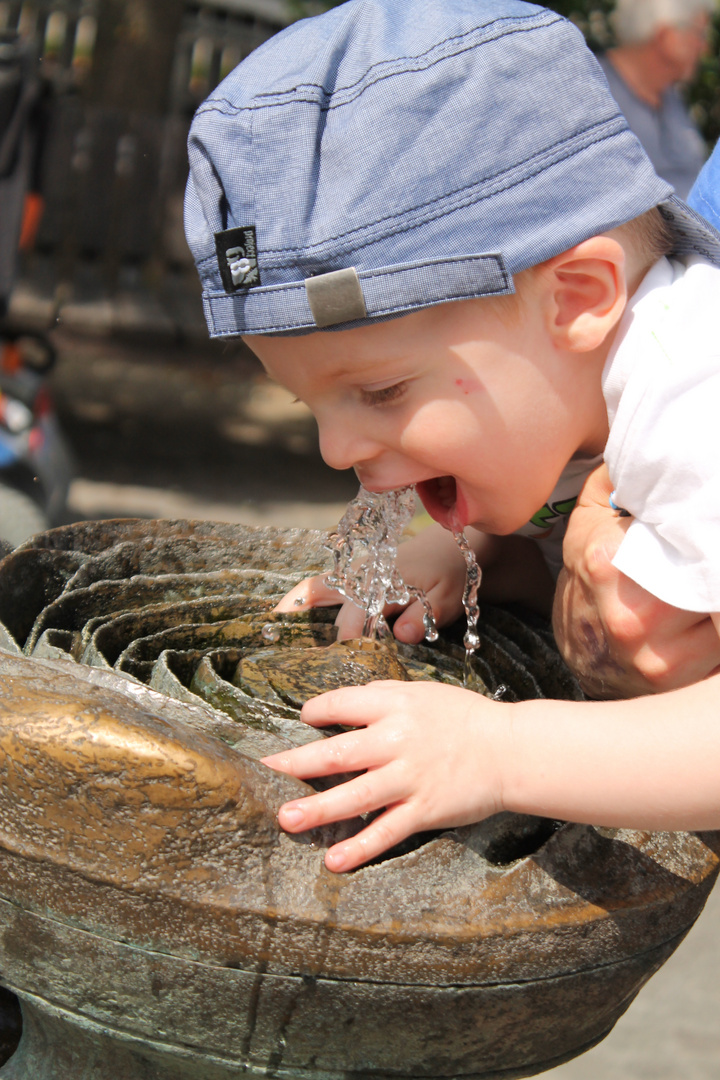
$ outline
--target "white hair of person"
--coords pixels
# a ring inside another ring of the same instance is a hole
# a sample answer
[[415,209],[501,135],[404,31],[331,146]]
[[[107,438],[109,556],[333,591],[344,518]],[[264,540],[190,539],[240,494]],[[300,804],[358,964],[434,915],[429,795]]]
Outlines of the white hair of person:
[[711,14],[717,9],[717,0],[616,0],[615,9],[611,16],[611,21],[620,45],[641,44],[651,39],[656,29],[661,25],[678,26],[687,26],[700,14]]

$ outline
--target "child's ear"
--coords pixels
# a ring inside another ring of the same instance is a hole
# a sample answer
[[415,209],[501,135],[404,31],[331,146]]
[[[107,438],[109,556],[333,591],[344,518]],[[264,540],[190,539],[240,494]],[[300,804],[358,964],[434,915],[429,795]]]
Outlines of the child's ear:
[[599,236],[587,240],[547,262],[544,267],[545,308],[549,331],[557,346],[572,352],[589,352],[599,347],[618,322],[626,306],[627,290],[625,271],[625,253],[621,245],[611,237]]

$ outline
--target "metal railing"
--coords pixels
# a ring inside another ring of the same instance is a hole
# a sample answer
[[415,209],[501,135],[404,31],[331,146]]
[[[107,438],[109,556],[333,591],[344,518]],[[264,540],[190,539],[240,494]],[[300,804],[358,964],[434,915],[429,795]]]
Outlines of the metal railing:
[[177,42],[171,96],[171,107],[177,111],[199,104],[216,85],[246,56],[285,25],[293,21],[285,4],[274,4],[264,10],[262,4],[244,5],[238,11],[217,3],[196,3],[187,5],[183,28]]
[[97,27],[96,4],[92,0],[6,0],[0,0],[0,30],[17,30],[22,36],[37,41],[42,59],[56,71],[75,73],[78,77],[89,68],[95,44]]

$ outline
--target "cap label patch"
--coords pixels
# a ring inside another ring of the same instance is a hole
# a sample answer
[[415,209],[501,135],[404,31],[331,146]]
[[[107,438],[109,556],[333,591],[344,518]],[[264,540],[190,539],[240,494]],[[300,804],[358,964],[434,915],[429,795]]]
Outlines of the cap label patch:
[[247,226],[231,229],[215,233],[216,249],[220,273],[225,290],[229,293],[247,289],[261,284],[257,255],[256,227]]

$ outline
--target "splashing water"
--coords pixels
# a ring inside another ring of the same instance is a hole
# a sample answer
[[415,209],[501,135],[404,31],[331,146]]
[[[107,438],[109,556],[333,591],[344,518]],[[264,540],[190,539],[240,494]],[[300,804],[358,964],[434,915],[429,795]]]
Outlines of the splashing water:
[[[386,604],[396,603],[405,606],[414,598],[420,601],[424,610],[423,620],[426,640],[434,643],[439,635],[430,604],[423,591],[405,583],[396,565],[397,549],[404,530],[413,517],[415,506],[414,487],[408,487],[378,494],[368,491],[361,485],[358,495],[349,505],[336,531],[329,537],[328,546],[334,555],[334,567],[326,583],[367,612],[362,635],[372,640],[389,632],[382,614]],[[471,686],[474,678],[472,656],[481,643],[477,628],[480,611],[477,600],[481,577],[481,570],[464,532],[458,530],[452,533],[466,563],[466,581],[462,600],[468,626],[464,635],[465,657],[465,686]],[[362,562],[352,565],[361,556]]]
[[482,574],[474,553],[463,531],[453,531],[454,538],[465,560],[466,566],[466,579],[463,597],[463,605],[466,615],[467,627],[463,642],[466,651],[465,660],[465,682],[466,686],[470,683],[472,676],[472,656],[481,643],[477,628],[480,610],[477,600]]
[[[420,601],[424,610],[423,620],[426,640],[433,643],[439,636],[430,604],[422,590],[406,584],[396,566],[397,550],[402,534],[415,512],[414,488],[409,487],[382,493],[370,492],[361,485],[357,497],[351,501],[335,532],[329,537],[328,546],[334,555],[334,568],[326,580],[329,586],[366,611],[363,637],[373,639],[388,632],[382,613],[386,605],[395,603],[405,606],[414,598]],[[360,556],[364,560],[357,565],[352,565]]]

